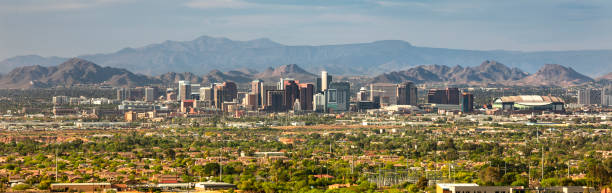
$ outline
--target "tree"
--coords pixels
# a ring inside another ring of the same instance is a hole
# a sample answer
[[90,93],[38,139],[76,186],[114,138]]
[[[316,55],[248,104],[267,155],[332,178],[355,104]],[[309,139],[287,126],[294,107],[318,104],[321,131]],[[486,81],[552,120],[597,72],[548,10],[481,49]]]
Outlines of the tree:
[[425,190],[423,189],[427,188],[428,184],[428,179],[426,177],[422,176],[418,179],[418,180],[416,184],[416,187],[420,190]]
[[480,172],[479,175],[480,180],[487,185],[493,185],[496,183],[500,183],[501,181],[501,176],[500,172],[498,168],[489,166]]

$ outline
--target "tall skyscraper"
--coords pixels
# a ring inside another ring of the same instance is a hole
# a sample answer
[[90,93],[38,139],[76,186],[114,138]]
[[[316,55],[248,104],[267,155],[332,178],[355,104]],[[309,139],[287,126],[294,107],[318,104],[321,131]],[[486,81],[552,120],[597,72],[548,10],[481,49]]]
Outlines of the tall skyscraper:
[[332,82],[329,86],[329,87],[325,92],[325,93],[327,100],[327,110],[330,111],[348,111],[350,106],[350,83],[348,82]]
[[179,85],[178,100],[182,101],[185,100],[191,99],[191,82],[186,80],[181,80],[183,81],[179,81]]
[[237,85],[233,82],[224,82],[223,85],[223,93],[224,91],[223,101],[228,102],[232,102],[237,96]]
[[285,91],[283,90],[268,90],[267,93],[267,106],[264,108],[268,111],[275,112],[281,112],[286,110],[285,101]]
[[323,91],[327,90],[329,86],[332,81],[332,76],[327,73],[329,72],[325,71],[321,71],[321,85],[320,90]]
[[417,94],[417,88],[415,84],[411,82],[407,82],[405,83],[399,84],[397,88],[397,99],[398,97],[397,104],[400,105],[412,105],[416,106],[418,97]]
[[313,110],[313,103],[314,89],[314,85],[309,83],[303,83],[298,85],[300,89],[299,92],[300,96],[299,99],[301,107],[300,109],[303,110],[309,110],[307,111]]
[[149,87],[145,88],[145,101],[148,102],[153,102],[155,99],[155,89],[152,87]]
[[285,80],[284,84],[284,88],[285,94],[284,93],[285,99],[285,107],[288,109],[292,109],[296,99],[299,99],[300,95],[299,91],[300,91],[299,85],[297,84],[295,80]]
[[473,102],[474,98],[472,94],[470,93],[462,93],[461,102],[461,108],[462,112],[466,113],[467,112],[472,112],[473,110]]
[[262,104],[262,99],[261,90],[263,83],[263,81],[258,79],[257,80],[253,80],[251,83],[251,93],[255,94],[257,102],[256,101],[257,106],[261,106]]

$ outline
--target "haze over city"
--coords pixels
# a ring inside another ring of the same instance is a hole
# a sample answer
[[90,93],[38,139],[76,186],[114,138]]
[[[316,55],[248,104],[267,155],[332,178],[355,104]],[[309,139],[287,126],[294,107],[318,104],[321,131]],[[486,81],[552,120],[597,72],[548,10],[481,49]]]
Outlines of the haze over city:
[[237,193],[603,193],[612,193],[612,2],[600,0],[483,1],[417,0],[175,0],[2,0],[0,4],[0,192],[19,193],[83,192],[92,193]]

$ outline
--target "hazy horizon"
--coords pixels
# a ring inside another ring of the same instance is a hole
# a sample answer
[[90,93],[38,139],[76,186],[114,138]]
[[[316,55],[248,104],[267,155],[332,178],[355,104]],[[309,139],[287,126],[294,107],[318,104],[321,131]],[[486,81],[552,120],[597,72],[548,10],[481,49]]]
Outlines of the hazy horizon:
[[70,57],[86,54],[114,52],[126,47],[135,48],[168,40],[177,41],[188,41],[204,35],[242,41],[264,38],[286,45],[331,45],[372,42],[382,40],[401,40],[420,47],[425,47],[478,50],[545,51],[572,50],[591,50],[612,49],[612,8],[612,1],[514,1],[510,2],[468,1],[376,1],[372,0],[350,1],[345,0],[331,1],[225,0],[183,0],[179,1],[107,0],[62,0],[49,2],[37,0],[9,0],[0,2],[0,56],[0,60],[20,55],[32,55]]

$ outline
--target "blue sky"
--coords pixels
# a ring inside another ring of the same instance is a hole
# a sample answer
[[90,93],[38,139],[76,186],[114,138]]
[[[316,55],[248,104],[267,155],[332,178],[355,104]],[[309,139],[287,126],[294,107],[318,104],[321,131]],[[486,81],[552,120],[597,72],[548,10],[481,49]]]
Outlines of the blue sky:
[[479,0],[385,0],[381,1],[371,0],[192,0],[1,0],[0,5],[0,59],[20,55],[33,54],[69,57],[84,54],[113,52],[125,47],[138,47],[167,40],[189,41],[203,35],[228,38],[238,40],[248,40],[265,37],[286,45],[314,45],[356,43],[390,39],[403,40],[418,46],[486,50],[500,49],[529,51],[548,50],[612,49],[612,0],[517,0],[507,1]]

